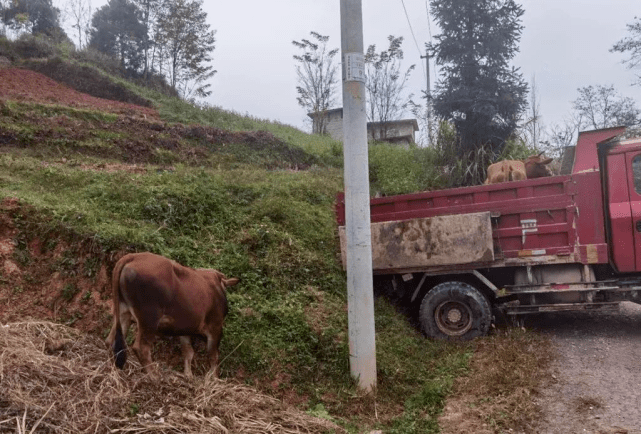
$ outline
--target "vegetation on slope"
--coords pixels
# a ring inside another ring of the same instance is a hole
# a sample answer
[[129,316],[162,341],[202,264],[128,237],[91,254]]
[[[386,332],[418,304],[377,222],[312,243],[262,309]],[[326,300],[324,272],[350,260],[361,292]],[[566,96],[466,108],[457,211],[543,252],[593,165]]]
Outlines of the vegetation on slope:
[[[18,206],[9,211],[18,246],[10,259],[23,269],[22,275],[6,274],[4,300],[38,297],[43,288],[53,284],[50,276],[35,269],[45,266],[37,254],[52,257],[46,266],[63,277],[60,291],[38,307],[38,316],[54,318],[104,336],[110,324],[105,303],[109,296],[108,279],[99,280],[96,262],[110,268],[118,256],[127,251],[153,250],[193,267],[215,267],[243,281],[229,292],[230,309],[221,350],[223,377],[241,380],[311,410],[314,414],[330,416],[356,431],[365,426],[408,424],[394,421],[401,415],[416,425],[417,415],[405,416],[403,401],[408,397],[435,393],[432,406],[420,412],[418,426],[436,428],[436,418],[453,378],[464,368],[470,349],[426,340],[387,304],[378,302],[379,391],[376,400],[362,402],[349,376],[344,276],[339,262],[333,206],[335,195],[341,188],[341,170],[322,163],[322,159],[300,150],[300,154],[316,164],[305,163],[295,151],[271,156],[277,146],[251,152],[251,132],[239,144],[247,148],[228,153],[193,131],[211,132],[211,128],[149,123],[92,111],[24,102],[3,101],[0,111],[0,134],[3,138],[0,159],[0,196],[18,198]],[[156,351],[156,359],[177,369],[181,368],[178,344],[162,340]],[[176,144],[158,155],[158,136],[164,134]],[[95,297],[87,287],[93,278],[98,286]],[[201,358],[196,371],[202,374],[205,369]],[[308,170],[290,170],[303,163]],[[25,314],[36,312],[23,305]],[[29,246],[40,245],[38,254]],[[87,312],[98,308],[100,316]],[[56,254],[62,244],[64,253]]]
[[[342,148],[327,137],[309,136],[293,128],[212,108],[201,108],[113,78],[117,82],[153,102],[160,118],[113,114],[83,107],[77,108],[25,99],[20,102],[0,96],[0,198],[7,198],[0,212],[13,244],[8,260],[20,270],[0,268],[0,299],[16,311],[0,310],[2,322],[29,315],[64,322],[104,337],[110,324],[108,271],[124,252],[147,250],[163,254],[192,267],[217,267],[228,275],[241,278],[242,283],[229,291],[230,310],[221,349],[223,378],[241,380],[319,416],[331,418],[355,433],[370,427],[383,427],[391,433],[438,432],[437,418],[455,379],[466,371],[473,345],[454,345],[426,340],[382,298],[376,302],[377,351],[379,386],[375,398],[360,396],[349,376],[344,274],[339,263],[333,205],[335,195],[341,188]],[[370,147],[372,189],[388,194],[412,191],[444,183],[438,172],[426,173],[424,162],[435,161],[434,151],[405,150],[382,144]],[[180,369],[180,351],[176,342],[164,340],[157,345],[155,357],[167,368]],[[202,356],[195,372],[203,374]],[[145,413],[144,403],[135,403]]]

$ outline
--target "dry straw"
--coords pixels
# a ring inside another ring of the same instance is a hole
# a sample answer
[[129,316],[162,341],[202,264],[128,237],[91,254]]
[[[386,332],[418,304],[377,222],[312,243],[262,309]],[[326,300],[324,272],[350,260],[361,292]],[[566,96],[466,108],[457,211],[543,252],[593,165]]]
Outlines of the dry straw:
[[96,338],[62,325],[48,322],[23,322],[0,325],[0,433],[246,433],[310,433],[345,432],[329,420],[317,418],[295,409],[244,385],[207,376],[189,380],[173,372],[164,372],[161,379],[154,381],[145,376],[136,362],[128,363],[125,372],[115,369],[104,344]]

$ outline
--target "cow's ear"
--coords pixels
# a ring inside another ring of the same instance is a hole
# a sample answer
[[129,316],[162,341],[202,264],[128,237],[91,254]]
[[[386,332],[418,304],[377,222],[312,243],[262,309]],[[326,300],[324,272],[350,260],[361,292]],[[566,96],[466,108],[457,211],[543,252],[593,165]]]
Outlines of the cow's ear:
[[223,284],[224,282],[225,287],[228,287],[236,285],[239,281],[239,279],[237,278],[232,278],[228,279],[223,279]]
[[547,158],[542,160],[541,159],[541,163],[546,165],[552,162],[553,160],[553,158]]

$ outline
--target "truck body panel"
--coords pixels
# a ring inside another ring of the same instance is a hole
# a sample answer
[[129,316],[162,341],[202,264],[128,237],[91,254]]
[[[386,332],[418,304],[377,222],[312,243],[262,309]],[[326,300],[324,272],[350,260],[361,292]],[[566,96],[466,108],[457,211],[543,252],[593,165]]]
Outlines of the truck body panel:
[[[598,195],[584,193],[600,189],[599,172],[587,172],[586,173],[488,185],[452,189],[371,199],[371,222],[400,222],[412,219],[430,218],[441,216],[489,212],[492,217],[493,258],[479,261],[478,267],[497,267],[509,265],[525,265],[533,263],[608,263],[607,246],[603,232],[596,229],[603,226],[603,208]],[[415,266],[404,270],[396,268],[396,272],[416,272],[420,267]],[[341,212],[344,198],[339,195],[337,210]],[[373,250],[385,250],[376,244],[378,240],[373,240]],[[343,221],[339,213],[339,222]]]
[[[371,225],[372,248],[372,265],[375,273],[394,273],[400,270],[411,270],[428,266],[466,264],[493,261],[494,255],[492,229],[489,212],[456,215],[438,216],[397,221],[378,222]],[[341,226],[339,233],[341,244],[341,251],[345,253],[345,229]],[[342,255],[344,267],[347,259]]]

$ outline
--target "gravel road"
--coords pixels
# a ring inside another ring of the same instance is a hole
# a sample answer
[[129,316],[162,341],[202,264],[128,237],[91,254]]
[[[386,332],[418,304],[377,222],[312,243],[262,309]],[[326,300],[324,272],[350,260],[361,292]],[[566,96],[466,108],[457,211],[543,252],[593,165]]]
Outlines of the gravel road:
[[606,311],[549,313],[530,316],[525,319],[525,326],[550,335],[559,355],[553,367],[554,374],[550,386],[543,391],[540,401],[545,417],[537,431],[543,434],[596,433],[601,434],[641,434],[641,305],[625,302],[615,311]]

